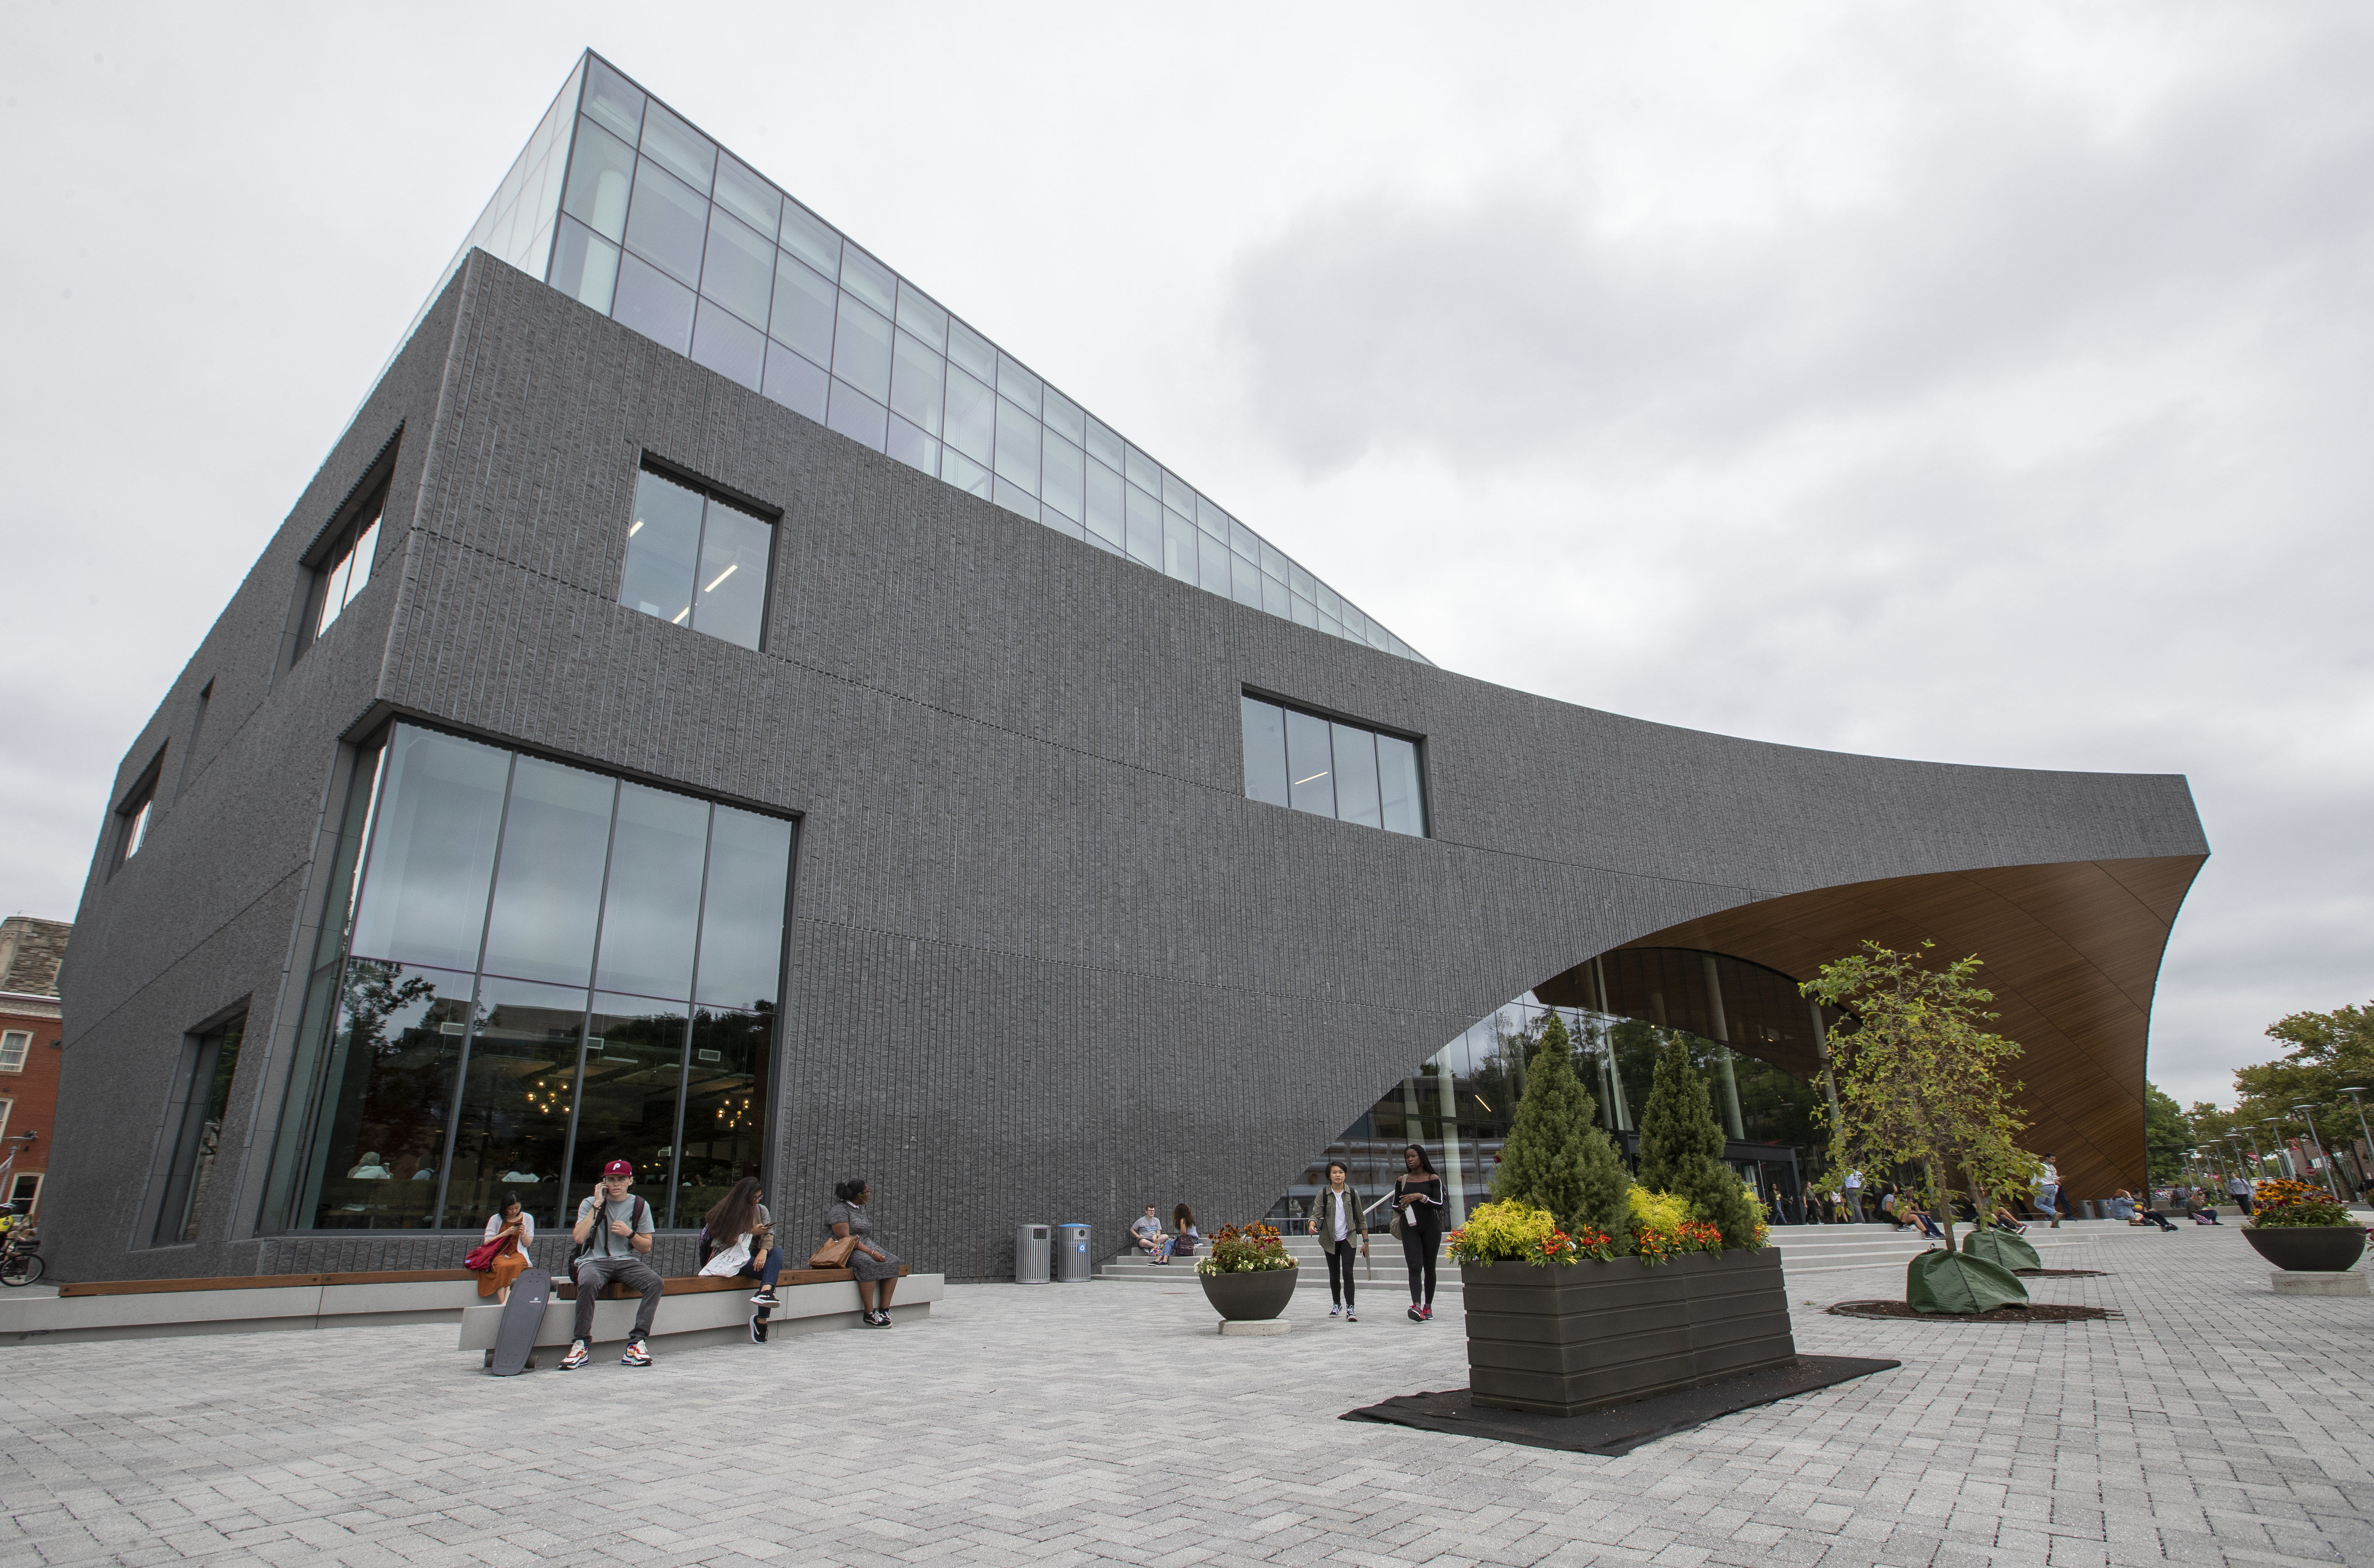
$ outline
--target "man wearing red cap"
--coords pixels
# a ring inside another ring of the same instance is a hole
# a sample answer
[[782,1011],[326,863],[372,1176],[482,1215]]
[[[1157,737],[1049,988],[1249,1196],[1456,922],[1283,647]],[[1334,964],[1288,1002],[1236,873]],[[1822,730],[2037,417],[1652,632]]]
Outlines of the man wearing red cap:
[[596,1302],[605,1285],[617,1281],[641,1292],[641,1302],[620,1364],[645,1367],[652,1362],[646,1341],[665,1287],[662,1277],[644,1261],[654,1242],[648,1203],[629,1194],[634,1168],[623,1159],[605,1164],[598,1189],[582,1201],[571,1235],[582,1251],[573,1269],[577,1290],[572,1345],[558,1365],[560,1370],[577,1370],[588,1361]]

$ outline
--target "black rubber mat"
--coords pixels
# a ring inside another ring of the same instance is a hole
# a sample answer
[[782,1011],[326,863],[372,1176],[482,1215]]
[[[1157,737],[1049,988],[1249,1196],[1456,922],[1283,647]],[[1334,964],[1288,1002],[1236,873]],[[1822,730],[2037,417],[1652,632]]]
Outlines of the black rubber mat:
[[1732,1413],[1784,1399],[1900,1365],[1896,1360],[1803,1355],[1793,1366],[1771,1369],[1578,1416],[1561,1418],[1475,1405],[1465,1388],[1400,1397],[1346,1413],[1339,1419],[1383,1422],[1541,1447],[1614,1457]]

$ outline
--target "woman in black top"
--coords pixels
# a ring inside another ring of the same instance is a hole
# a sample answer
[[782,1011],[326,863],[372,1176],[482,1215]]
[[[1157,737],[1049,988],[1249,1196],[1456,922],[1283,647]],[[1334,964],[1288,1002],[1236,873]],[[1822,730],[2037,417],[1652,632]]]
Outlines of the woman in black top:
[[1413,1322],[1429,1321],[1437,1275],[1437,1255],[1442,1232],[1443,1184],[1422,1146],[1413,1143],[1404,1150],[1405,1171],[1395,1182],[1393,1230],[1402,1242],[1408,1272],[1412,1303],[1407,1315]]

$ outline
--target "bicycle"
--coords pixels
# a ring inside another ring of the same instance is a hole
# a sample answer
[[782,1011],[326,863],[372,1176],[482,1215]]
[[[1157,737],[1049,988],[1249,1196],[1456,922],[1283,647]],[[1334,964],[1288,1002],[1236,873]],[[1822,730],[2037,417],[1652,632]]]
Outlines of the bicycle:
[[41,1279],[45,1262],[35,1249],[39,1246],[39,1235],[29,1227],[11,1228],[0,1241],[0,1285],[15,1287],[29,1284]]

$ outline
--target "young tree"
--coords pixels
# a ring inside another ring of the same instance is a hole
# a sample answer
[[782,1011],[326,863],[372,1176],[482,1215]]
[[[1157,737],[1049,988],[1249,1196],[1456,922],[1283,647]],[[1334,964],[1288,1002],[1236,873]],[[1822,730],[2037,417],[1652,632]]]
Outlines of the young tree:
[[1492,1186],[1495,1200],[1520,1199],[1549,1211],[1572,1235],[1588,1224],[1620,1241],[1628,1235],[1625,1221],[1630,1179],[1608,1135],[1593,1124],[1595,1103],[1574,1072],[1572,1043],[1561,1017],[1553,1010],[1545,1018]]
[[1957,1183],[1970,1190],[1982,1229],[1994,1203],[2025,1185],[2037,1162],[2018,1143],[2026,1124],[2015,1114],[2010,1098],[2020,1085],[2004,1082],[2002,1069],[2021,1053],[2017,1044],[1985,1028],[2000,1015],[1982,1009],[1993,997],[1975,981],[1982,962],[1973,954],[1936,969],[1923,960],[1935,944],[1923,941],[1922,954],[1898,954],[1866,940],[1863,952],[1828,963],[1800,991],[1856,1018],[1858,1026],[1831,1039],[1842,1116],[1833,1130],[1828,1158],[1834,1168],[1887,1171],[1909,1166],[1919,1176],[1910,1189],[1942,1221],[1950,1250],[1955,1222],[1948,1197]]
[[2145,1134],[2148,1186],[2158,1187],[2189,1183],[2192,1178],[2192,1164],[2188,1157],[2195,1144],[2195,1132],[2178,1102],[2155,1084],[2146,1083]]
[[1650,1094],[1639,1121],[1639,1177],[1642,1187],[1686,1197],[1698,1217],[1721,1230],[1726,1246],[1754,1246],[1760,1216],[1748,1199],[1741,1178],[1722,1158],[1725,1139],[1714,1117],[1709,1087],[1691,1059],[1688,1047],[1679,1036],[1669,1033],[1659,1053]]

